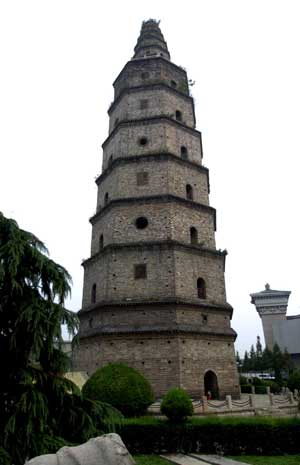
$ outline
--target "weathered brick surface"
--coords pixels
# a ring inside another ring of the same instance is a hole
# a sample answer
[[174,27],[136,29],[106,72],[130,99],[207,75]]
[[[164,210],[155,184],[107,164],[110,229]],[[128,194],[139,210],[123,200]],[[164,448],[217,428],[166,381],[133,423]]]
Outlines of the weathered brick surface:
[[[197,229],[198,233],[198,242],[204,246],[210,248],[215,248],[214,229],[214,218],[213,211],[206,211],[196,210],[188,205],[182,205],[175,203],[161,203],[159,200],[152,203],[133,203],[117,205],[112,210],[106,210],[99,218],[93,226],[91,253],[93,255],[99,251],[99,241],[100,235],[103,235],[104,241],[104,245],[123,243],[125,237],[127,243],[143,241],[156,241],[169,239],[186,243],[190,243],[190,228],[193,227]],[[138,229],[136,226],[136,220],[141,217],[148,219],[148,226],[144,229]]]
[[[181,157],[181,146],[187,147],[188,159],[196,163],[201,164],[201,134],[192,130],[187,130],[184,126],[177,123],[171,119],[163,118],[164,119],[142,120],[137,120],[129,124],[119,124],[115,130],[107,140],[103,147],[103,169],[107,168],[111,156],[114,159],[121,157],[130,157],[134,155],[142,155],[156,153],[170,152]],[[143,147],[139,142],[141,138],[146,138],[148,142]]]
[[105,336],[100,338],[94,337],[86,344],[82,340],[82,351],[79,368],[83,371],[87,371],[90,375],[99,367],[115,361],[126,363],[144,374],[150,381],[155,391],[156,397],[161,397],[172,387],[181,387],[185,389],[195,398],[204,395],[204,376],[207,371],[211,370],[216,373],[219,385],[220,397],[223,398],[228,394],[239,397],[239,383],[234,358],[234,348],[233,341],[223,338],[183,335],[179,336],[169,335],[137,335],[125,336]]
[[[146,374],[158,398],[173,386],[184,387],[194,398],[203,395],[210,387],[204,384],[205,373],[210,369],[217,377],[220,396],[239,394],[238,375],[235,362],[234,345],[235,334],[230,325],[232,309],[227,303],[224,276],[225,254],[217,251],[215,244],[215,211],[209,205],[208,171],[202,166],[201,134],[194,129],[195,123],[193,102],[189,95],[186,72],[160,57],[159,48],[155,42],[150,48],[136,51],[138,57],[157,52],[157,58],[134,59],[128,63],[115,81],[115,100],[109,109],[110,123],[110,134],[103,145],[103,173],[98,179],[97,213],[91,218],[92,227],[91,258],[84,263],[84,284],[79,336],[80,344],[73,355],[74,369],[91,372],[110,362],[122,361]],[[137,217],[146,217],[149,225],[144,229],[136,229]],[[191,244],[191,227],[196,228],[198,235],[198,244]],[[193,200],[188,198],[187,184],[193,188]],[[187,161],[183,159],[182,146],[187,149]],[[181,112],[181,118],[181,122],[176,121],[176,110]],[[152,20],[150,28],[159,28]],[[146,144],[141,145],[141,138],[146,138]],[[202,291],[205,282],[206,296]],[[163,53],[168,56],[166,46]]]
[[[189,184],[193,187],[193,197],[194,201],[207,205],[209,204],[208,195],[208,186],[207,173],[199,171],[191,165],[176,163],[172,160],[153,160],[153,156],[150,161],[142,160],[126,164],[120,164],[113,168],[105,178],[100,183],[98,187],[97,206],[98,211],[104,206],[104,197],[107,192],[110,199],[138,197],[156,195],[160,193],[161,195],[168,194],[186,198],[186,185]],[[148,173],[148,185],[137,185],[137,174],[142,172]]]
[[[194,128],[195,124],[193,105],[192,100],[185,97],[169,88],[163,86],[162,88],[141,88],[137,91],[125,93],[122,96],[118,105],[114,107],[110,114],[109,134],[120,121],[127,120],[142,119],[151,117],[162,116],[169,116],[176,119],[176,110],[180,111],[182,115],[182,123]],[[145,107],[147,108],[143,108],[143,102]],[[146,100],[147,104],[144,103]]]
[[[114,301],[125,299],[156,299],[174,297],[198,300],[197,293],[197,279],[202,278],[206,281],[207,302],[223,304],[226,302],[222,256],[206,254],[201,251],[189,250],[179,250],[172,245],[164,247],[157,245],[140,248],[119,248],[112,252],[102,253],[85,266],[83,297],[83,309],[91,304],[91,296],[93,284],[97,285],[97,302],[109,300]],[[135,264],[147,264],[147,279],[134,279],[134,268]]]
[[175,83],[178,90],[187,94],[188,96],[188,88],[186,74],[184,70],[163,59],[149,59],[132,61],[128,63],[118,77],[114,84],[115,92],[115,100],[122,90],[129,88],[148,85],[152,85],[158,83],[163,83],[172,87]]

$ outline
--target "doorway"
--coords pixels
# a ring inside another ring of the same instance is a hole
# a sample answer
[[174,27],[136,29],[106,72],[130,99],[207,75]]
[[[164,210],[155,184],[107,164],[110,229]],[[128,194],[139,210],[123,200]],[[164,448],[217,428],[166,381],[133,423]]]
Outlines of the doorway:
[[214,399],[219,399],[219,393],[218,382],[216,374],[212,371],[210,370],[208,371],[207,371],[204,377],[204,387],[205,395],[207,396],[210,391],[211,394],[211,398]]

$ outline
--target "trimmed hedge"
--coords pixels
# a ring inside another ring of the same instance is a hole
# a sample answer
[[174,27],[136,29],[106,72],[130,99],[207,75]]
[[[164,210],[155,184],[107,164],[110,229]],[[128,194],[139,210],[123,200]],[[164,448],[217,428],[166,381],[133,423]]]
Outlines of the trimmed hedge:
[[147,409],[154,400],[152,389],[149,383],[142,374],[127,365],[120,363],[111,363],[97,370],[87,381],[82,388],[82,392],[85,397],[94,400],[98,400],[110,404],[121,412],[125,416],[129,417],[142,415],[146,413]]
[[148,454],[153,453],[157,454],[167,452],[180,452],[223,453],[229,455],[251,454],[264,455],[299,454],[300,419],[240,418],[214,418],[207,419],[193,419],[181,424],[172,424],[167,421],[146,418],[126,421],[117,431],[131,453]]

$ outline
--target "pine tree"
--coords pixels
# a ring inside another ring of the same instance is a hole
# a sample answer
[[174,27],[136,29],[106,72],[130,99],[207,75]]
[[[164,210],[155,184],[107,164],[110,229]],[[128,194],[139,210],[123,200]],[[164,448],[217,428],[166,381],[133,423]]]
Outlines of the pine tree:
[[236,361],[237,367],[239,372],[241,372],[242,368],[242,361],[240,357],[238,350],[236,353]]
[[74,334],[78,327],[77,316],[65,308],[64,303],[70,291],[71,278],[67,271],[48,257],[46,247],[36,236],[19,228],[15,221],[6,218],[0,212],[0,342],[1,364],[0,405],[0,458],[9,457],[7,464],[22,465],[26,458],[55,450],[67,441],[75,442],[85,440],[103,426],[103,421],[112,419],[116,412],[109,406],[83,398],[78,389],[73,383],[61,375],[67,370],[68,359],[61,349],[62,341],[61,325],[66,324],[70,334]]
[[256,369],[256,353],[254,347],[254,346],[252,343],[250,350],[250,370],[255,371]]
[[249,371],[250,369],[250,362],[249,358],[248,353],[246,350],[245,352],[243,361],[242,370],[244,373]]

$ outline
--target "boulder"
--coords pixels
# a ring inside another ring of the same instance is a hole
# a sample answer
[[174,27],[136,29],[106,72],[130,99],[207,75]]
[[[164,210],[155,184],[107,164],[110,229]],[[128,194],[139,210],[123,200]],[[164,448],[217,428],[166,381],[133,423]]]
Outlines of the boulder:
[[90,439],[89,441],[81,445],[73,447],[64,447],[58,450],[57,454],[50,454],[38,456],[28,461],[25,465],[134,465],[135,463],[133,459],[127,450],[119,435],[112,433]]

